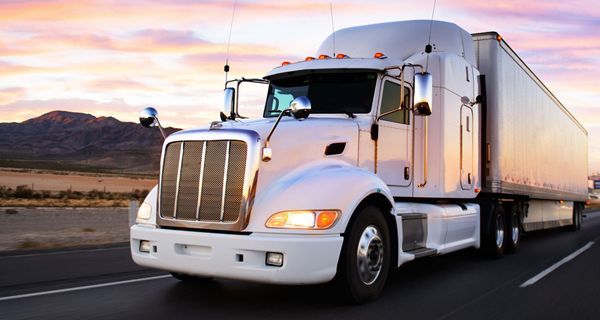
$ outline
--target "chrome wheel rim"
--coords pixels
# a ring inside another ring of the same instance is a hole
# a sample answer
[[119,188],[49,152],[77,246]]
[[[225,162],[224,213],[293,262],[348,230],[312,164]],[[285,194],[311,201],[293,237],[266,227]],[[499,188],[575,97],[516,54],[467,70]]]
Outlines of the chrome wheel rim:
[[496,233],[496,244],[497,248],[501,248],[504,241],[504,223],[502,215],[498,214],[496,220],[496,224],[497,228]]
[[384,251],[383,241],[382,241],[379,230],[374,226],[370,225],[363,230],[358,243],[357,252],[357,267],[359,278],[364,284],[369,285],[376,281],[381,271],[383,265]]
[[519,240],[520,233],[519,226],[518,218],[518,214],[515,213],[512,218],[512,240],[513,244],[517,244]]

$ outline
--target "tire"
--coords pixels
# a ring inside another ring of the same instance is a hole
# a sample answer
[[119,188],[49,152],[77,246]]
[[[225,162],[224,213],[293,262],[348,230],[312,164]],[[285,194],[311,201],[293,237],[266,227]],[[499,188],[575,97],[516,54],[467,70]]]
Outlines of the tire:
[[486,255],[492,258],[500,258],[504,253],[505,249],[506,221],[504,211],[501,204],[495,204],[491,206],[491,213],[487,216],[490,220],[483,236],[483,248]]
[[510,253],[515,253],[517,250],[520,243],[521,235],[521,213],[519,209],[519,202],[509,204],[505,207],[506,217],[506,234],[504,240],[505,252]]
[[359,210],[356,217],[349,227],[342,251],[342,255],[338,266],[339,280],[347,296],[352,303],[361,304],[376,299],[383,291],[389,271],[391,258],[391,245],[389,228],[381,210],[374,206],[368,206]]
[[582,205],[578,203],[574,203],[573,209],[572,224],[569,228],[573,231],[577,231],[581,229],[582,223],[582,215],[583,207]]
[[212,278],[206,277],[195,276],[179,273],[174,272],[170,272],[171,275],[178,280],[184,283],[197,283],[208,282],[212,281]]

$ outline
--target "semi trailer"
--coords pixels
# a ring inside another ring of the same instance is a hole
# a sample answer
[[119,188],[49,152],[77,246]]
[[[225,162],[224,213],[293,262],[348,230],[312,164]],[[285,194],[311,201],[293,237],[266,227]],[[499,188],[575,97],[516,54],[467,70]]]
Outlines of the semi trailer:
[[[225,108],[220,120],[203,127],[173,133],[164,140],[159,181],[141,205],[131,232],[131,253],[134,261],[141,266],[169,271],[180,281],[223,278],[282,284],[314,284],[338,279],[353,302],[369,302],[382,293],[389,271],[420,257],[445,254],[474,246],[494,257],[517,251],[522,232],[562,226],[578,230],[587,193],[587,132],[573,116],[496,32],[471,34],[453,23],[438,21],[402,21],[340,29],[325,39],[315,55],[298,62],[284,62],[260,79],[237,79],[225,83]],[[269,86],[262,118],[249,120],[240,115],[238,104],[240,84],[249,81]],[[146,127],[160,126],[155,108],[146,108],[140,115],[140,122]]]

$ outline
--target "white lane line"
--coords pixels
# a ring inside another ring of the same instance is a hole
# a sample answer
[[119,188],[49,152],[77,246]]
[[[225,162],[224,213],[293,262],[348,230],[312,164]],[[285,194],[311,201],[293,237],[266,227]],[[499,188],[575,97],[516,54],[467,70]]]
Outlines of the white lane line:
[[0,297],[0,301],[12,300],[16,299],[32,297],[60,293],[70,292],[104,287],[113,286],[124,284],[155,280],[172,277],[169,275],[162,275],[160,276],[148,277],[114,282],[91,285],[54,290],[26,294],[16,295],[12,296]]
[[45,256],[56,255],[71,254],[82,253],[95,252],[104,251],[121,250],[125,249],[129,250],[131,248],[128,246],[120,246],[122,247],[99,248],[91,249],[69,250],[50,252],[44,252],[29,254],[20,254],[12,255],[0,256],[0,260],[4,259],[19,258],[28,257]]
[[520,288],[524,288],[534,284],[564,264],[572,260],[576,257],[590,248],[596,242],[590,241],[583,247],[572,253],[550,267],[546,269],[527,281],[520,285]]

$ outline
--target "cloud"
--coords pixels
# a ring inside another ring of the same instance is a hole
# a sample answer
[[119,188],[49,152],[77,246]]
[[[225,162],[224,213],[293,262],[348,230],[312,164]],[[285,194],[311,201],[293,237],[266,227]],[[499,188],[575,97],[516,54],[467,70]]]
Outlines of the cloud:
[[26,93],[26,89],[21,87],[8,87],[6,88],[0,88],[0,104],[13,102],[24,97],[25,93]]

